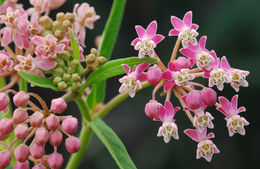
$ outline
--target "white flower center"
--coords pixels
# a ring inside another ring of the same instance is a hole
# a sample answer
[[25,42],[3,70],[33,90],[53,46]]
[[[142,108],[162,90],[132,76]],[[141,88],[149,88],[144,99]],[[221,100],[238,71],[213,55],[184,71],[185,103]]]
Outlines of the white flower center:
[[180,71],[182,72],[178,72],[175,79],[176,84],[180,86],[181,85],[186,85],[189,80],[192,80],[191,75],[186,71]]
[[227,76],[225,71],[221,69],[214,69],[216,70],[212,70],[212,73],[211,71],[210,75],[212,79],[213,84],[215,85],[219,85],[223,84],[226,80],[226,76]]
[[203,128],[208,126],[210,122],[210,120],[208,116],[204,114],[205,115],[203,115],[199,117],[198,116],[197,123],[197,124]]
[[215,61],[213,57],[207,52],[201,52],[197,54],[197,62],[196,62],[198,66],[199,67],[204,68],[208,70],[210,69],[210,63]]
[[188,30],[183,31],[180,33],[180,37],[183,42],[188,45],[189,42],[194,45],[197,43],[196,37],[198,36],[198,32],[197,34],[196,30],[192,29],[193,30],[186,29]]
[[242,84],[245,79],[245,75],[244,77],[241,73],[237,72],[237,73],[232,74],[232,82],[238,85],[238,86],[242,85]]
[[142,42],[138,42],[137,47],[138,45],[138,47],[143,53],[148,54],[149,54],[149,52],[153,50],[156,46],[154,42],[151,40],[143,40]]
[[213,149],[211,145],[206,143],[204,143],[202,147],[202,151],[203,157],[208,157],[212,155],[213,153]]
[[240,118],[237,118],[232,120],[231,127],[236,131],[240,131],[243,127],[244,129],[244,124],[242,122]]

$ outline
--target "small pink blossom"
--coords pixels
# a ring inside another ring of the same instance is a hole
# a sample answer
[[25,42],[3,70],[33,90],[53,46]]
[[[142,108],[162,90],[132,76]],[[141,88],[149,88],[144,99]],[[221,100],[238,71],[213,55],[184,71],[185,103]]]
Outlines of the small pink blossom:
[[165,143],[167,143],[170,141],[171,137],[175,138],[177,140],[179,139],[178,132],[178,128],[175,122],[175,121],[174,117],[176,113],[180,108],[179,106],[178,106],[174,108],[171,103],[172,102],[166,101],[165,100],[165,105],[160,107],[159,117],[158,120],[160,120],[162,122],[162,126],[159,128],[157,136],[159,137],[163,135]]
[[82,45],[85,46],[85,39],[86,31],[85,27],[90,28],[88,29],[93,29],[94,27],[94,22],[100,18],[100,16],[96,14],[94,7],[90,7],[88,3],[82,3],[81,5],[77,4],[74,5],[73,14],[75,15],[75,19],[76,21],[74,25],[74,31],[75,29],[76,33],[79,33],[80,40]]
[[205,127],[207,127],[212,129],[214,128],[214,124],[213,126],[212,120],[215,118],[208,112],[200,111],[199,112],[198,111],[194,117],[193,122],[193,126],[197,128],[201,133],[202,131]]
[[8,53],[4,51],[0,51],[0,73],[4,73],[9,72],[13,70],[13,61]]
[[66,1],[67,0],[49,0],[49,8],[52,9],[56,9],[63,5]]
[[131,73],[131,68],[127,65],[126,64],[122,64],[122,66],[125,70],[127,75],[119,79],[119,82],[122,83],[121,87],[119,88],[119,92],[122,93],[126,92],[127,90],[129,93],[130,97],[134,98],[137,89],[141,89],[142,87],[141,82],[147,79],[145,74],[142,72],[151,65],[148,63],[143,63],[139,65],[134,67],[132,72]]
[[16,3],[20,0],[5,0],[1,6],[0,7],[0,14],[5,14],[6,13],[6,9],[9,7],[13,9],[13,10],[20,9],[21,9],[23,5],[22,4],[18,4]]
[[30,0],[30,4],[34,6],[33,8],[29,8],[28,11],[29,14],[35,17],[40,16],[38,15],[48,10],[49,4],[49,0]]
[[174,28],[175,29],[171,29],[169,33],[169,36],[178,36],[178,39],[182,41],[182,44],[184,48],[188,48],[190,42],[193,45],[197,45],[197,41],[196,37],[198,36],[198,32],[196,30],[198,29],[198,25],[194,24],[192,24],[192,11],[188,11],[184,16],[183,21],[178,18],[174,16],[171,17],[171,22]]
[[213,132],[212,134],[212,132],[207,135],[207,130],[205,127],[202,131],[191,129],[187,129],[183,132],[187,135],[192,139],[197,142],[198,142],[197,149],[197,153],[196,158],[199,159],[202,157],[206,159],[209,163],[212,159],[212,157],[214,153],[217,154],[220,152],[214,143],[210,140],[208,139],[215,137]]
[[139,54],[138,55],[139,58],[142,58],[147,55],[151,57],[155,57],[155,54],[154,49],[158,43],[164,39],[164,36],[160,34],[156,34],[157,28],[157,23],[155,20],[148,25],[147,29],[144,29],[142,26],[138,25],[135,28],[138,35],[138,37],[132,41],[131,45],[134,46],[135,50],[139,50]]
[[227,125],[230,137],[234,135],[236,133],[238,133],[242,135],[245,135],[245,131],[244,126],[250,125],[249,124],[249,123],[244,117],[240,117],[239,113],[242,112],[246,111],[246,109],[245,107],[241,107],[237,108],[237,105],[238,95],[234,95],[230,103],[225,97],[219,97],[219,100],[220,104],[217,108],[217,110],[218,110],[226,116],[225,120],[227,121]]

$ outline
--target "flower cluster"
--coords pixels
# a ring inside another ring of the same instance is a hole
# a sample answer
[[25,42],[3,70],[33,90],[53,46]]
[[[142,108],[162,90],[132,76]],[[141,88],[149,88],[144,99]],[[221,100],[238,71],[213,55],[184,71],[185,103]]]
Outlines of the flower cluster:
[[[12,157],[10,151],[14,151],[14,156],[17,161],[14,168],[19,169],[25,169],[29,168],[29,161],[33,162],[35,166],[33,168],[42,169],[50,167],[52,169],[56,169],[61,168],[63,161],[63,156],[59,153],[57,149],[61,144],[63,140],[63,133],[67,136],[65,143],[66,148],[69,153],[75,153],[79,150],[81,143],[77,137],[71,135],[76,132],[78,125],[78,120],[71,116],[59,116],[67,109],[67,105],[63,98],[52,99],[50,110],[44,101],[41,97],[34,93],[17,92],[13,90],[9,90],[4,93],[0,93],[0,103],[1,105],[0,110],[6,113],[8,112],[8,105],[10,101],[7,94],[10,93],[14,94],[13,99],[13,103],[17,107],[13,112],[12,119],[4,118],[0,121],[0,144],[6,148],[0,152],[0,168],[5,168],[9,166]],[[54,149],[53,153],[49,154],[45,154],[45,145],[48,141]],[[42,109],[35,105],[30,99],[30,97],[34,97],[40,102]],[[10,144],[5,144],[5,140],[12,137],[12,131],[15,137]],[[14,145],[18,142],[19,145]]]
[[[29,0],[32,7],[26,10],[18,2],[18,0],[5,0],[0,9],[0,22],[1,26],[0,35],[0,42],[4,50],[0,51],[0,77],[5,77],[9,76],[13,77],[8,88],[12,87],[16,83],[19,78],[18,70],[39,75],[43,77],[47,74],[53,76],[53,84],[57,86],[58,89],[62,91],[69,88],[73,91],[77,91],[81,87],[83,70],[79,68],[80,62],[85,61],[83,54],[83,47],[86,47],[85,42],[86,28],[93,29],[94,27],[94,22],[100,18],[96,13],[94,8],[85,3],[79,4],[75,4],[73,12],[62,13],[62,12],[57,13],[56,19],[53,19],[48,16],[51,10],[55,9],[61,6],[67,0]],[[70,28],[71,29],[79,46],[80,54],[80,61],[74,57],[69,32]],[[8,46],[13,44],[15,45],[15,52]]]
[[[145,114],[154,120],[162,122],[162,126],[159,129],[157,136],[163,136],[165,143],[168,143],[172,137],[179,140],[177,123],[175,121],[174,116],[180,107],[173,107],[170,101],[173,92],[179,100],[183,109],[187,115],[195,129],[187,129],[183,132],[198,143],[196,159],[203,157],[208,161],[212,160],[212,155],[220,152],[214,143],[210,139],[215,136],[212,132],[207,135],[207,129],[214,129],[213,122],[214,118],[211,113],[206,111],[206,107],[216,106],[216,109],[225,115],[229,136],[233,136],[234,133],[245,134],[244,126],[250,125],[244,118],[237,114],[246,110],[244,107],[237,108],[238,95],[235,95],[230,102],[223,96],[218,97],[212,86],[216,86],[218,90],[222,91],[225,83],[229,83],[237,93],[241,87],[247,87],[248,85],[246,78],[250,72],[234,68],[231,68],[225,56],[221,58],[217,57],[215,51],[206,49],[206,36],[202,36],[198,41],[197,38],[199,34],[197,31],[198,25],[192,23],[192,11],[186,13],[182,20],[174,16],[171,17],[171,22],[174,28],[169,31],[169,36],[179,36],[174,47],[171,58],[168,64],[168,68],[159,60],[157,64],[149,68],[149,63],[143,63],[135,67],[132,73],[127,65],[122,65],[126,71],[127,75],[123,77],[119,80],[122,85],[118,92],[123,92],[128,91],[130,96],[133,97],[137,89],[142,87],[141,81],[148,81],[149,84],[155,86],[152,96],[152,100],[147,103],[145,107]],[[132,41],[131,45],[134,46],[134,49],[139,51],[138,55],[140,59],[146,56],[159,58],[155,52],[155,48],[158,43],[164,39],[164,35],[156,34],[157,26],[156,21],[152,21],[146,30],[140,26],[135,26],[138,37]],[[166,96],[164,106],[156,100],[156,94],[160,88],[164,88],[161,96]],[[208,87],[193,81],[198,78],[204,78],[208,79]],[[183,56],[176,58],[179,51]],[[182,44],[182,48],[179,49],[180,44]],[[147,67],[148,71],[144,72]]]

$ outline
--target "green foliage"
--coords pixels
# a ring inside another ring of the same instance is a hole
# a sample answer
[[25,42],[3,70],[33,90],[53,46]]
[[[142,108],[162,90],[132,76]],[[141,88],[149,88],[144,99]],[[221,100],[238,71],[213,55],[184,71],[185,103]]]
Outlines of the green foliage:
[[99,117],[95,117],[91,122],[88,122],[91,128],[98,137],[106,147],[116,162],[120,169],[136,169],[136,167],[132,160],[131,159],[125,147],[121,141],[112,129],[103,122]]
[[80,54],[79,47],[76,40],[75,39],[74,35],[71,29],[69,29],[69,34],[71,42],[71,46],[73,51],[73,58],[79,60],[80,60]]
[[26,72],[20,71],[18,72],[21,77],[26,81],[36,86],[42,87],[45,88],[49,88],[55,91],[58,91],[58,87],[53,84],[53,77],[51,78],[47,78],[41,77],[37,75],[28,73]]

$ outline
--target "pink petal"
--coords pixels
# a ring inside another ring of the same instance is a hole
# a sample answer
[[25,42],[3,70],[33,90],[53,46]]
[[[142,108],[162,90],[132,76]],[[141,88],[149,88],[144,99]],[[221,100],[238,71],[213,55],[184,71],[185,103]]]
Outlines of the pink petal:
[[43,45],[44,43],[44,38],[43,38],[39,36],[34,36],[32,39],[33,43],[38,46],[39,45]]
[[139,76],[137,77],[137,81],[138,79],[141,83],[142,82],[147,80],[147,75],[144,73],[143,73],[139,74]]
[[181,49],[180,50],[180,51],[183,55],[188,57],[192,59],[195,59],[196,57],[196,53],[194,52],[189,48],[183,48]]
[[166,109],[162,106],[161,105],[159,112],[159,117],[162,122],[163,122],[166,117],[166,113],[167,113]]
[[177,71],[179,69],[175,67],[177,66],[171,61],[168,63],[168,69],[171,71]]
[[142,26],[136,25],[138,26],[135,26],[136,31],[139,37],[142,38],[145,36],[145,32],[146,32],[144,28]]
[[217,68],[219,65],[219,59],[218,59],[216,54],[214,50],[210,51],[209,54],[213,57],[215,61],[210,64],[212,68]]
[[224,97],[220,96],[222,97],[219,97],[219,101],[221,105],[221,106],[225,112],[229,115],[230,115],[230,110],[232,107],[231,103]]
[[150,64],[146,62],[141,64],[136,67],[137,74],[140,74],[141,73],[150,66]]
[[5,46],[11,43],[12,42],[11,31],[10,29],[4,29],[4,31],[2,41],[1,46]]
[[191,31],[192,29],[196,30],[200,27],[196,24],[192,24],[191,27]]
[[213,138],[215,138],[215,136],[213,132],[211,132],[207,135],[208,139]]
[[135,39],[131,42],[132,47],[133,46],[134,46],[139,42],[141,42],[140,38],[137,38]]
[[237,111],[237,113],[245,112],[246,110],[246,108],[244,107],[239,107]]
[[162,73],[162,78],[166,80],[172,80],[173,79],[172,74],[170,71],[166,71]]
[[63,44],[60,44],[56,45],[56,52],[58,53],[62,53],[64,51],[65,45]]
[[152,22],[148,25],[148,26],[146,30],[146,35],[148,38],[152,38],[156,35],[157,27],[157,23],[158,22],[154,21]]
[[36,64],[37,62],[38,67],[41,68],[41,69],[46,71],[51,69],[55,67],[57,64],[57,62],[48,60],[37,59]]
[[131,70],[131,69],[128,65],[124,64],[120,65],[123,67],[127,75],[128,74],[129,74]]
[[222,108],[224,107],[217,107],[216,109],[226,116],[227,117],[229,117],[229,114],[225,113],[227,112]]
[[165,108],[167,112],[167,117],[171,118],[172,119],[173,118],[175,114],[173,106],[171,103],[172,102],[166,101],[165,102]]
[[85,41],[86,31],[85,27],[81,27],[79,33],[80,42],[85,48]]
[[171,36],[178,36],[180,32],[181,31],[179,31],[175,29],[172,29],[170,30],[168,35]]
[[197,142],[201,141],[200,140],[200,138],[198,136],[197,130],[191,129],[187,129],[183,131],[185,132],[184,133],[192,139]]
[[192,23],[192,11],[190,11],[186,13],[183,19],[184,24],[189,27],[191,27]]
[[158,34],[154,36],[151,40],[153,40],[155,44],[157,44],[165,38],[163,35]]
[[173,81],[167,81],[164,86],[164,91],[166,91],[173,87],[175,84],[175,82]]
[[237,109],[238,95],[234,95],[236,96],[233,96],[231,101],[232,107],[236,110]]
[[228,70],[232,69],[231,68],[225,56],[224,55],[221,59],[221,68]]
[[207,36],[202,36],[199,41],[199,44],[202,49],[205,49],[206,42],[207,38]]
[[171,22],[175,29],[179,31],[183,31],[182,30],[184,26],[184,25],[183,21],[178,18],[174,16],[171,16]]
[[15,31],[13,35],[13,39],[16,46],[21,49],[23,48],[23,39],[20,33],[21,32]]

